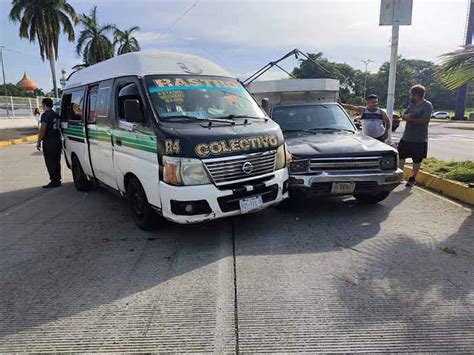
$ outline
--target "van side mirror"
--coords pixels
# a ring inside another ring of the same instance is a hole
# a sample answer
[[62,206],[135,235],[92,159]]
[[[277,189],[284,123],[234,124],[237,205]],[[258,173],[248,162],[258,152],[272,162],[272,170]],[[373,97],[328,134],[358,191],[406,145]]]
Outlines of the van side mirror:
[[270,115],[270,102],[268,98],[263,98],[261,102],[261,106],[265,112],[269,115]]
[[144,121],[144,117],[139,100],[135,99],[126,99],[124,102],[124,117],[127,122],[136,123],[143,123]]

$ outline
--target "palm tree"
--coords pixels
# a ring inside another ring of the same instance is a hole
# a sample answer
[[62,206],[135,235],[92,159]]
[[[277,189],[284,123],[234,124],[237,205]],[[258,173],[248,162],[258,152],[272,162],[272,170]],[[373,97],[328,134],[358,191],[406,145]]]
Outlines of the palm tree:
[[118,43],[119,46],[117,50],[117,55],[133,52],[140,51],[140,46],[137,40],[133,35],[133,31],[138,31],[140,30],[139,26],[135,26],[123,31],[115,28],[114,36],[114,40],[113,44],[115,47]]
[[114,56],[114,50],[112,42],[107,36],[108,32],[115,30],[115,26],[110,24],[100,25],[97,20],[97,6],[94,6],[91,10],[89,15],[83,14],[80,17],[80,21],[83,27],[80,33],[76,48],[77,55],[83,55],[83,62],[88,65],[92,65],[111,58]]
[[70,42],[74,42],[75,37],[73,25],[78,24],[78,18],[74,9],[66,0],[12,0],[12,7],[9,16],[11,21],[20,23],[19,34],[21,38],[25,38],[32,42],[38,41],[42,60],[48,59],[50,63],[53,85],[54,94],[58,97],[58,91],[56,73],[56,62],[58,58],[58,43],[61,30],[67,37]]
[[446,87],[452,90],[457,89],[468,83],[474,81],[474,45],[465,45],[461,49],[441,55],[442,62],[437,72],[437,76]]

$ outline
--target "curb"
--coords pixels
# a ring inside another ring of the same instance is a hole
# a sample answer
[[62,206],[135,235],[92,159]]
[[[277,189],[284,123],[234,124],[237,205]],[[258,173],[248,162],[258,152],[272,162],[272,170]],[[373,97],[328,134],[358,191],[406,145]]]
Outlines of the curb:
[[37,142],[38,135],[32,135],[22,138],[8,140],[0,141],[0,148],[6,147],[8,146],[15,145],[23,143]]
[[[470,205],[474,205],[474,189],[466,186],[460,183],[450,180],[446,180],[420,170],[416,178],[416,182],[420,185],[440,193],[448,197],[450,197],[466,203]],[[405,166],[404,169],[404,176],[406,180],[412,173],[412,168]]]

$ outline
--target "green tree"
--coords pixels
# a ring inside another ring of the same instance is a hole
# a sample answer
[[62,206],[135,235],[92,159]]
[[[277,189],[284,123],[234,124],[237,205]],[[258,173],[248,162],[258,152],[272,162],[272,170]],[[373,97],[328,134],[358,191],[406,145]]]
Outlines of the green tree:
[[91,10],[89,15],[83,14],[79,17],[83,28],[80,33],[78,41],[77,40],[76,51],[77,55],[82,55],[84,64],[92,65],[111,58],[114,56],[114,48],[112,42],[107,36],[107,34],[115,29],[115,25],[108,24],[102,25],[98,23],[97,16],[97,6],[94,6]]
[[65,34],[70,42],[74,42],[75,37],[73,25],[78,24],[78,18],[72,6],[65,0],[13,0],[9,17],[11,21],[20,23],[19,32],[20,38],[25,38],[32,42],[38,41],[42,60],[48,59],[50,63],[54,92],[56,96],[58,92],[56,73],[56,62],[58,58],[58,44],[61,31]]
[[114,40],[113,44],[114,46],[118,45],[117,55],[133,52],[140,51],[140,46],[136,38],[133,36],[133,32],[141,30],[139,26],[135,26],[123,31],[116,28],[114,34]]

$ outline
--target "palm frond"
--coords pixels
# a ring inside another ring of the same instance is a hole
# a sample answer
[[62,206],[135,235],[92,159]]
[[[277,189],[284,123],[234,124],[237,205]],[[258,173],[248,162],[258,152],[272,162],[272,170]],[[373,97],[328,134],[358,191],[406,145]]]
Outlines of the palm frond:
[[442,64],[437,68],[436,76],[448,89],[455,90],[470,82],[474,81],[474,45],[465,45],[461,49],[444,54],[441,56]]

